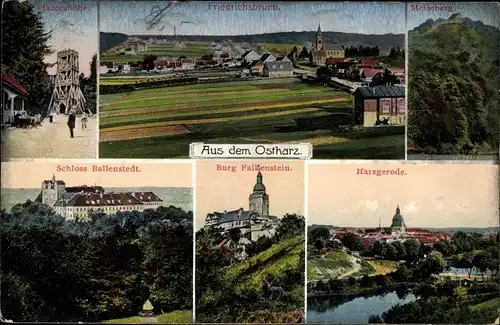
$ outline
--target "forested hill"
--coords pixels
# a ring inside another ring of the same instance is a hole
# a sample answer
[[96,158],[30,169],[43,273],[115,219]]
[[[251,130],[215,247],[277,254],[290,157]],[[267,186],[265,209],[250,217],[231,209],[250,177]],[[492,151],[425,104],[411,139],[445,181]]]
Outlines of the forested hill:
[[[221,36],[215,35],[210,36],[202,35],[178,35],[177,38],[180,37],[186,41],[197,41],[204,42],[221,41],[230,39],[234,42],[245,42],[257,44],[260,43],[277,43],[302,45],[308,42],[313,42],[316,36],[316,31],[304,31],[300,32],[287,32],[261,34]],[[322,35],[325,43],[338,43],[347,47],[360,45],[376,47],[377,45],[381,51],[390,51],[391,48],[396,47],[404,48],[405,34],[360,34],[323,31]],[[103,53],[126,40],[128,36],[124,34],[116,33],[100,32],[100,52]],[[174,35],[129,35],[145,39],[152,37],[156,37],[169,40],[174,40]]]
[[499,67],[500,33],[499,29],[464,17],[461,23],[453,23],[443,20],[436,21],[428,20],[409,33],[409,111],[408,134],[410,138],[409,149],[432,154],[490,154],[498,152],[500,115],[498,106],[499,88]]

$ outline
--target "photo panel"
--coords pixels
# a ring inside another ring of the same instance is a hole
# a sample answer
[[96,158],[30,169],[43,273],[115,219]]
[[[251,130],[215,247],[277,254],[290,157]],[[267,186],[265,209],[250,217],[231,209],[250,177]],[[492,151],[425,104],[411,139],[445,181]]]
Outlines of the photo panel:
[[368,323],[403,324],[492,324],[498,321],[499,295],[499,166],[492,165],[440,164],[419,164],[384,163],[332,164],[312,164],[308,166],[307,265],[307,323],[363,324]]
[[98,16],[97,1],[86,0],[76,1],[50,0],[25,0],[23,1],[2,1],[2,161],[33,158],[74,159],[97,159],[98,132],[97,107],[97,59],[99,38],[98,33]]
[[500,142],[500,113],[499,109],[500,69],[500,7],[498,3],[490,2],[471,2],[427,3],[407,3],[408,31],[408,106],[408,160],[463,160],[498,161]]
[[121,323],[191,323],[193,311],[193,215],[192,162],[131,162],[123,163],[99,161],[84,162],[83,161],[2,162],[1,221],[2,254],[1,259],[2,289],[2,321],[20,322]]
[[189,158],[189,145],[195,141],[212,144],[311,143],[314,147],[313,157],[327,159],[349,158],[354,159],[404,159],[406,114],[405,87],[405,3],[275,2],[201,2],[173,1],[162,3],[155,1],[104,1],[100,4],[100,158]]
[[195,322],[203,323],[303,323],[305,302],[305,231],[304,208],[304,163],[295,161],[268,161],[250,160],[228,161],[203,160],[196,163],[196,206],[195,226],[196,230],[195,289]]

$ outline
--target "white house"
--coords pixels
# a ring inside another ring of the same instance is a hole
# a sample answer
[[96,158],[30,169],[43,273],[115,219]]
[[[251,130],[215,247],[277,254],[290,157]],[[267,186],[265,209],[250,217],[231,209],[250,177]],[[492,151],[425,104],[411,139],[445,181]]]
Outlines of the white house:
[[1,100],[2,106],[2,124],[8,123],[12,123],[15,115],[17,111],[24,111],[25,107],[25,101],[28,97],[28,93],[25,87],[10,73],[5,65],[1,65],[2,96]]
[[247,62],[252,62],[255,60],[256,60],[260,59],[261,55],[259,55],[256,51],[252,50],[247,50],[242,56],[242,61]]

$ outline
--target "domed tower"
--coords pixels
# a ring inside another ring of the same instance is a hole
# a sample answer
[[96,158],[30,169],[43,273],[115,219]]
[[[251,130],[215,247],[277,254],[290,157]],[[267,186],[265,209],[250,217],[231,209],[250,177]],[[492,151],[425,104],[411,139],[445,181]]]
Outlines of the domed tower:
[[405,225],[403,216],[402,216],[400,211],[399,204],[396,209],[396,212],[392,219],[391,230],[391,231],[393,235],[400,235],[404,233],[405,233]]
[[256,179],[256,183],[253,188],[253,192],[249,195],[249,210],[255,212],[259,213],[263,217],[269,217],[269,196],[266,192],[266,188],[263,182],[263,177],[260,171]]
[[318,51],[322,50],[323,48],[323,44],[322,33],[320,25],[318,25],[318,27],[316,35],[315,50]]

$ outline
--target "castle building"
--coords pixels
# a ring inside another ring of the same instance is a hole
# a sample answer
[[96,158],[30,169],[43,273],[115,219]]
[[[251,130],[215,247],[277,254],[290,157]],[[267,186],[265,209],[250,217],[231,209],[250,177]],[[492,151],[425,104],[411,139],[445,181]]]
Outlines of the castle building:
[[68,219],[81,220],[85,220],[89,218],[92,213],[98,213],[115,214],[120,211],[142,211],[150,209],[156,209],[161,205],[162,201],[154,192],[105,192],[102,188],[86,186],[67,187],[64,181],[55,179],[55,174],[51,180],[44,180],[41,185],[41,192],[34,201],[47,205],[55,210],[56,213]]
[[320,25],[318,25],[318,29],[316,35],[314,50],[312,50],[312,64],[316,66],[324,66],[327,59],[332,58],[345,58],[345,49],[339,44],[324,44],[323,39],[322,33]]
[[272,219],[269,215],[269,196],[266,192],[266,188],[263,182],[262,172],[258,172],[256,179],[256,183],[253,188],[252,192],[249,196],[249,209],[245,210],[241,208],[229,211],[208,213],[205,219],[205,224],[204,228],[207,229],[212,227],[221,228],[224,233],[234,228],[239,228],[243,234],[250,231],[252,240],[256,240],[261,236],[266,236],[271,237],[274,233],[275,225]]
[[400,211],[399,204],[396,209],[395,215],[393,216],[392,221],[391,227],[391,232],[393,236],[399,236],[405,234],[406,230],[406,228],[403,216],[402,216]]

